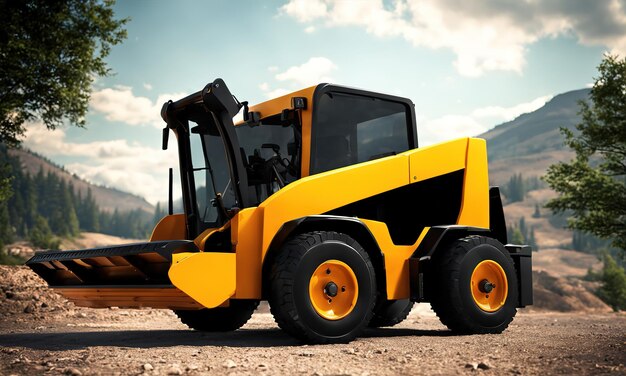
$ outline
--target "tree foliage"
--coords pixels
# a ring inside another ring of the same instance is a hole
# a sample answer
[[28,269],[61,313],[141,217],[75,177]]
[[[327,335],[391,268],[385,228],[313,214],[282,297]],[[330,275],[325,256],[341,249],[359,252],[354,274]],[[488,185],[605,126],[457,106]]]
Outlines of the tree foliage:
[[117,20],[112,9],[114,1],[81,0],[47,1],[29,0],[0,0],[0,141],[10,146],[18,145],[20,136],[24,133],[24,121],[39,119],[51,130],[66,121],[76,126],[84,126],[92,82],[96,76],[105,76],[110,73],[104,59],[109,53],[112,46],[121,42],[127,36],[123,27],[127,19]]
[[566,144],[576,152],[575,159],[567,163],[560,163],[550,166],[545,179],[553,190],[558,192],[559,196],[548,203],[547,207],[558,213],[571,211],[572,215],[568,222],[570,228],[588,232],[602,238],[610,239],[614,247],[626,250],[626,60],[607,54],[598,68],[599,74],[590,92],[591,103],[580,102],[582,121],[576,126],[577,132],[561,128]]
[[603,269],[599,276],[602,283],[602,285],[598,291],[598,296],[616,311],[621,310],[626,310],[626,274],[624,268],[620,267],[612,257],[607,252],[604,256],[604,264]]
[[0,171],[0,181],[3,177],[12,176],[11,183],[12,196],[4,203],[0,204],[0,251],[4,245],[19,239],[27,239],[40,248],[58,248],[58,238],[67,238],[76,236],[82,231],[100,232],[123,237],[141,239],[148,237],[154,225],[164,214],[159,208],[153,216],[140,209],[110,213],[100,209],[90,188],[81,193],[59,176],[51,172],[45,173],[42,168],[35,176],[25,172],[19,159],[10,155],[6,147],[0,144],[0,165],[6,165],[6,169]]

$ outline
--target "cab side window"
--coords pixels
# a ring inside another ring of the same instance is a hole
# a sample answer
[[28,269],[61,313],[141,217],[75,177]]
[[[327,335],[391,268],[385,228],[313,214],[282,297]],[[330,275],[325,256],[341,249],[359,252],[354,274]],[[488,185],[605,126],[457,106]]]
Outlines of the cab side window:
[[318,101],[314,118],[311,154],[311,174],[322,172],[400,153],[409,149],[409,112],[406,104],[384,100],[378,98],[340,93],[329,92],[322,95]]

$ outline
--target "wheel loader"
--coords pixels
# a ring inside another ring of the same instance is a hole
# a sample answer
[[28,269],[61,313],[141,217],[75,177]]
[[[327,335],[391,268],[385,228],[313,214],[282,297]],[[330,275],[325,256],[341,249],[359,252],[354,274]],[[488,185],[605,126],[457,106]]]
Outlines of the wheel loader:
[[[39,252],[26,264],[59,293],[80,307],[169,308],[190,328],[205,331],[233,331],[245,324],[261,301],[266,299],[277,324],[286,332],[307,343],[350,342],[367,327],[393,326],[406,318],[415,302],[428,302],[447,328],[458,333],[500,333],[510,324],[518,308],[532,304],[531,247],[507,243],[506,228],[499,188],[489,186],[486,141],[478,138],[463,138],[419,148],[414,106],[409,99],[330,84],[321,84],[252,106],[237,100],[220,78],[196,93],[163,105],[163,149],[168,147],[170,132],[176,136],[183,212],[173,214],[172,172],[170,168],[169,214],[156,225],[148,242],[92,249]],[[232,121],[242,111],[242,120]]]

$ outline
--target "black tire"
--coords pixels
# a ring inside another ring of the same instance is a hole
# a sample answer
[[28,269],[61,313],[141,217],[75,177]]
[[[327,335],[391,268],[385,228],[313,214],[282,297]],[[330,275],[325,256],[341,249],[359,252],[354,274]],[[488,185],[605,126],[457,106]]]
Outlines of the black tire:
[[[371,319],[376,299],[376,281],[375,270],[369,257],[360,244],[348,235],[334,232],[310,232],[293,237],[285,243],[274,260],[269,278],[270,289],[269,298],[270,309],[279,327],[294,337],[309,343],[347,343],[358,336]],[[337,261],[349,266],[359,291],[354,296],[355,301],[345,316],[335,319],[324,318],[314,306],[310,292],[310,285],[313,276],[321,265]]]
[[[479,236],[470,236],[451,243],[447,249],[441,249],[435,254],[433,261],[435,272],[433,280],[435,282],[432,292],[431,306],[440,319],[442,323],[455,332],[467,334],[476,334],[499,333],[506,329],[515,316],[518,298],[517,279],[513,260],[500,242],[491,238]],[[508,287],[506,297],[501,305],[494,307],[495,311],[489,312],[479,307],[472,294],[471,282],[472,274],[479,263],[488,260],[497,263],[502,269],[506,278]]]
[[227,307],[220,307],[209,309],[206,308],[198,310],[174,310],[174,313],[178,316],[182,323],[194,330],[212,332],[224,332],[237,330],[241,327],[249,320],[259,304],[259,300],[240,300],[232,299]]
[[374,310],[374,314],[368,326],[372,328],[385,327],[390,327],[396,325],[405,320],[413,307],[415,303],[407,299],[402,299],[398,300],[383,300],[377,304]]

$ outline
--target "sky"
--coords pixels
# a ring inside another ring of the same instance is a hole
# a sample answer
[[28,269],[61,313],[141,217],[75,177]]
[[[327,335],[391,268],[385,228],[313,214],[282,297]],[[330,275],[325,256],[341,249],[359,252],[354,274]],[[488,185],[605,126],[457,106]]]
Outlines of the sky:
[[68,126],[50,132],[37,122],[28,124],[24,145],[90,182],[120,189],[145,197],[150,202],[165,201],[167,194],[167,169],[177,166],[176,150],[161,151],[162,103],[199,90],[218,77],[224,79],[232,93],[241,101],[246,100],[252,104],[323,82],[346,85],[410,98],[416,105],[419,145],[426,145],[459,137],[474,136],[540,107],[554,95],[590,86],[604,53],[626,55],[626,0],[497,0],[489,1],[445,0],[299,0],[165,1],[130,0],[117,2],[114,7],[117,18],[129,18],[127,25],[128,39],[114,47],[106,60],[114,75],[95,80],[85,129]]

